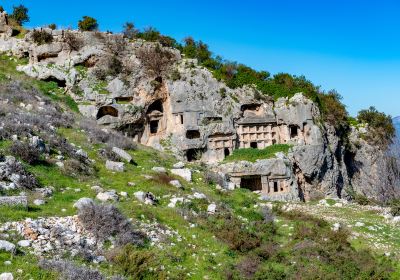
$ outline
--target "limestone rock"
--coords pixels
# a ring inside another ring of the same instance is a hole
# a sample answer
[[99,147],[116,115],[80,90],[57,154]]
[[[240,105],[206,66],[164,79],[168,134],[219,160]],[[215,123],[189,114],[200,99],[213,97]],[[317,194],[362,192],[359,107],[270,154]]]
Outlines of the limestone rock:
[[94,205],[94,201],[90,198],[84,197],[82,198],[81,198],[76,202],[74,203],[73,207],[79,210],[87,206],[90,206]]
[[0,275],[0,280],[14,280],[13,274],[12,273],[8,273],[6,272],[1,274]]
[[35,199],[33,202],[34,205],[39,206],[44,205],[46,202],[44,200],[40,199]]
[[178,181],[180,180],[172,180],[168,183],[171,184],[173,186],[175,186],[177,188],[182,188],[182,186],[180,182]]
[[31,243],[29,240],[22,240],[18,242],[17,245],[21,247],[30,247]]
[[118,201],[119,198],[117,194],[113,191],[108,191],[106,192],[101,192],[97,194],[96,198],[99,200],[104,202],[109,201]]
[[217,206],[215,205],[217,204],[211,203],[213,204],[209,204],[207,208],[208,215],[209,214],[215,214]]
[[0,251],[13,252],[15,251],[15,245],[9,242],[4,240],[0,240]]
[[125,151],[124,150],[117,147],[113,147],[112,150],[115,154],[129,163],[133,160],[131,156]]
[[187,181],[190,182],[192,179],[192,174],[190,169],[184,168],[186,169],[171,169],[171,173],[175,175],[177,175],[181,177]]
[[116,162],[108,160],[106,162],[106,167],[107,169],[112,171],[123,172],[125,168],[125,164],[121,162]]
[[152,171],[160,173],[166,173],[167,169],[166,171],[166,168],[162,167],[154,167],[153,166]]

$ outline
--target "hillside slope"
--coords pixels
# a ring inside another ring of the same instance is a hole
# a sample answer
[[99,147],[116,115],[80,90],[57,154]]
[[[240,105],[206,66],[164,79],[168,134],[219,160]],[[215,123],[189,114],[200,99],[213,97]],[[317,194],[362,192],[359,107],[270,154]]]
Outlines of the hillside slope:
[[[141,145],[133,146],[128,139],[103,129],[75,112],[76,104],[65,96],[56,83],[36,81],[16,71],[14,67],[22,62],[3,55],[0,62],[2,114],[1,154],[2,186],[1,193],[9,197],[17,195],[27,196],[28,206],[1,206],[0,227],[0,272],[12,273],[15,279],[109,279],[160,279],[298,279],[297,275],[302,275],[302,279],[315,279],[315,275],[324,275],[324,279],[370,279],[397,278],[399,273],[384,255],[389,255],[393,261],[399,257],[399,230],[387,214],[390,209],[361,207],[342,201],[325,200],[318,204],[292,204],[266,203],[259,200],[257,195],[245,189],[226,191],[213,181],[218,179],[203,165],[178,163],[173,156]],[[113,171],[106,168],[106,161],[117,160],[118,155],[112,152],[111,147],[123,148],[134,160],[124,163],[124,172],[117,166]],[[339,216],[327,223],[320,218],[331,215]],[[174,170],[184,170],[181,177],[173,174]],[[6,172],[11,167],[19,177]],[[16,156],[17,165],[13,164],[10,155]]]

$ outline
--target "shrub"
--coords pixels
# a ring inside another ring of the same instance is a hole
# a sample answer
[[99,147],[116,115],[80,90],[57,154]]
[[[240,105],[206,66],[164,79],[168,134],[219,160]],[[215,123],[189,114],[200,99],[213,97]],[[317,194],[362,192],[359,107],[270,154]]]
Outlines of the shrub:
[[5,11],[3,7],[4,6],[0,6],[0,11],[1,13]]
[[390,204],[390,209],[391,215],[396,216],[400,216],[400,199],[395,199],[397,200],[393,200]]
[[30,190],[32,190],[40,186],[39,182],[36,180],[35,176],[24,169],[23,165],[17,162],[14,162],[10,167],[10,173],[12,174],[14,173],[20,175],[20,178],[19,183],[21,187]]
[[32,146],[27,143],[18,141],[16,141],[11,145],[10,150],[11,154],[30,164],[36,164],[40,162],[40,155],[41,157],[40,151],[36,148]]
[[114,205],[98,205],[94,204],[83,207],[79,211],[78,216],[85,229],[94,234],[96,238],[102,241],[108,240],[112,237],[115,237],[118,246],[120,246],[128,244],[143,245],[145,240],[144,235],[138,231],[133,230],[133,228],[131,224]]
[[141,250],[131,244],[125,246],[113,260],[114,263],[123,271],[124,275],[132,278],[133,279],[166,279],[164,272],[158,270],[159,265],[157,261],[156,255],[150,251],[145,250]]
[[158,173],[153,176],[152,175],[152,180],[157,183],[161,185],[169,185],[169,182],[175,179],[167,174],[163,173]]
[[78,26],[79,30],[84,31],[94,31],[98,29],[98,25],[97,20],[91,17],[87,16],[83,16],[83,17],[80,21],[79,19]]
[[77,177],[82,176],[84,177],[93,175],[95,171],[94,170],[91,166],[86,163],[79,160],[75,159],[72,158],[65,161],[64,162],[64,166],[63,170],[65,175],[73,177]]
[[22,5],[18,5],[20,6],[13,6],[13,13],[8,17],[11,19],[15,21],[18,25],[22,26],[24,23],[29,22],[28,9],[28,8]]
[[209,184],[217,184],[221,186],[224,186],[225,184],[225,180],[224,176],[218,173],[208,170],[206,170],[205,174],[204,172],[205,181]]
[[387,148],[389,144],[391,144],[395,135],[396,131],[391,117],[382,112],[378,112],[375,107],[371,107],[366,110],[362,110],[359,112],[357,117],[358,121],[363,123],[368,124],[368,132],[366,135],[366,140],[373,145],[377,145],[383,148]]
[[56,30],[57,29],[57,25],[54,23],[50,24],[49,23],[48,28],[50,28],[52,30]]
[[176,60],[175,56],[171,51],[164,49],[158,45],[152,46],[147,45],[138,50],[137,56],[141,62],[145,69],[147,74],[151,77],[157,77],[162,76],[165,72],[169,70],[169,69]]
[[371,202],[365,195],[359,194],[356,193],[354,197],[355,202],[359,204],[360,205],[369,205]]
[[113,152],[111,147],[107,147],[103,149],[99,149],[98,153],[101,158],[104,158],[111,161],[120,161],[122,160],[117,154]]
[[69,49],[75,51],[79,51],[83,46],[83,41],[76,36],[76,35],[69,31],[68,31],[64,33],[63,41],[68,45]]
[[136,29],[133,22],[126,22],[123,27],[123,33],[124,37],[129,39],[131,40],[135,38],[139,31]]
[[32,38],[35,43],[39,45],[51,43],[53,40],[53,36],[49,33],[43,30],[34,30],[32,33]]
[[258,270],[259,266],[261,263],[260,259],[256,256],[251,255],[244,257],[236,266],[236,268],[239,272],[242,277],[242,279],[253,279],[253,278],[255,274]]
[[79,267],[75,265],[71,262],[60,260],[62,261],[52,260],[46,260],[44,259],[39,261],[39,267],[43,269],[57,272],[61,274],[62,279],[69,280],[89,280],[87,279],[96,280],[107,280],[99,271],[90,269],[85,267]]

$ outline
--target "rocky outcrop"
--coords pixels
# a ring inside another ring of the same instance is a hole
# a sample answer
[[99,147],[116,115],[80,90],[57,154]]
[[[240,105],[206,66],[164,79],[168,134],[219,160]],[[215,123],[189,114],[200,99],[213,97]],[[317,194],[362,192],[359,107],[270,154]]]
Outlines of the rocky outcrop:
[[[211,165],[225,179],[225,188],[246,187],[259,192],[267,199],[292,200],[309,200],[319,196],[346,197],[353,191],[375,198],[388,191],[388,185],[396,187],[399,175],[390,169],[392,164],[385,158],[386,154],[360,140],[356,134],[352,134],[349,145],[353,147],[350,151],[332,127],[321,122],[319,107],[300,93],[290,98],[260,99],[260,95],[254,87],[248,86],[236,89],[229,88],[223,83],[214,78],[211,72],[197,64],[196,60],[182,58],[178,50],[159,46],[156,53],[151,54],[155,44],[140,40],[128,41],[121,36],[105,33],[42,29],[54,36],[51,44],[36,45],[29,31],[24,39],[17,39],[6,32],[0,37],[0,50],[21,57],[29,58],[29,64],[19,66],[18,70],[38,79],[55,82],[73,97],[83,115],[97,120],[98,124],[117,129],[141,143],[160,150],[169,149],[182,161],[202,161]],[[273,159],[228,164],[220,163],[237,149],[246,148],[262,149],[275,144],[291,145],[288,155],[278,155]],[[191,170],[179,168],[173,168],[170,172],[191,182]],[[124,171],[124,163],[107,161],[106,168],[120,172]],[[127,162],[132,162],[131,155],[114,147],[113,152]],[[0,18],[0,33],[8,27],[3,14]],[[169,54],[160,60],[158,53]]]

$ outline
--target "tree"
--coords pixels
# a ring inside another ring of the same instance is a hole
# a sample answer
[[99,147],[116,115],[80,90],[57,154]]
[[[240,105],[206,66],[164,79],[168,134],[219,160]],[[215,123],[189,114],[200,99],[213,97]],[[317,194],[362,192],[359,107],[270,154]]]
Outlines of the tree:
[[123,27],[124,29],[123,31],[124,37],[130,39],[130,40],[134,39],[139,32],[135,27],[134,23],[132,22],[126,22]]
[[29,22],[28,10],[29,9],[22,5],[18,5],[20,6],[13,6],[13,12],[10,16],[10,18],[14,20],[18,25],[22,26],[24,23]]
[[54,23],[50,24],[49,23],[48,28],[49,28],[53,30],[57,29],[57,25]]
[[98,25],[97,20],[89,16],[83,16],[82,21],[81,19],[78,23],[78,26],[79,30],[84,31],[94,31],[98,29]]
[[4,10],[3,6],[0,6],[0,11],[1,13],[5,11]]

